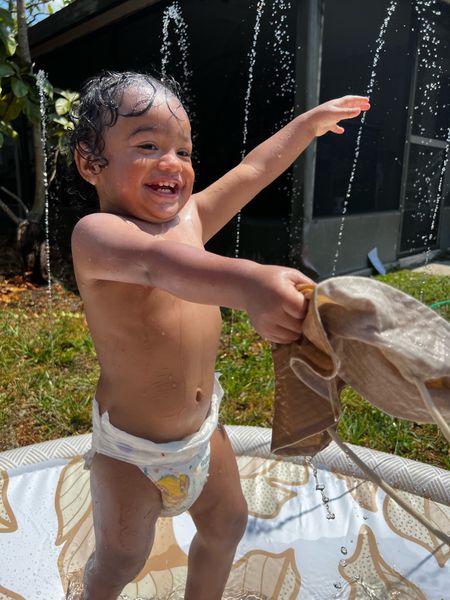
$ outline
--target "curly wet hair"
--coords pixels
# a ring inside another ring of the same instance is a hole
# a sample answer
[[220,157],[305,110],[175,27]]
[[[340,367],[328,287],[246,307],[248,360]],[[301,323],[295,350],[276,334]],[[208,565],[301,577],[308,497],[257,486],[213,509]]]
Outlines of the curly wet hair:
[[[151,108],[158,92],[162,91],[167,97],[171,96],[180,99],[180,88],[174,79],[170,77],[158,79],[149,74],[129,71],[125,72],[104,71],[87,80],[82,86],[80,93],[80,101],[76,111],[72,116],[74,127],[69,140],[69,145],[72,158],[71,175],[71,191],[85,199],[91,200],[96,197],[95,189],[80,176],[73,159],[76,151],[89,162],[88,164],[102,169],[109,163],[103,155],[105,144],[103,135],[106,128],[114,126],[119,116],[128,117],[140,116]],[[146,87],[149,91],[148,97],[137,103],[130,112],[125,113],[120,110],[124,93],[131,87]]]

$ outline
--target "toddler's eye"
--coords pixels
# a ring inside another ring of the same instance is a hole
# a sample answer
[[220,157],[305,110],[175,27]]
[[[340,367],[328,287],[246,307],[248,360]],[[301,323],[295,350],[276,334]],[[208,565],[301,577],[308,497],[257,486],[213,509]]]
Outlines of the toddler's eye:
[[179,150],[178,153],[178,155],[182,157],[189,158],[191,157],[191,153],[187,150]]
[[139,146],[141,148],[147,150],[155,150],[157,149],[155,145],[153,144],[147,143],[149,144],[143,144]]

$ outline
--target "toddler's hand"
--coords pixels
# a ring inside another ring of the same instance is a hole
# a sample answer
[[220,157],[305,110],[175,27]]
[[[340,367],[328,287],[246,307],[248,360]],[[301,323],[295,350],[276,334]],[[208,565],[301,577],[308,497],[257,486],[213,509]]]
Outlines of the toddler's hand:
[[278,343],[290,343],[298,339],[301,334],[303,321],[307,308],[307,302],[302,294],[297,290],[296,285],[304,283],[313,283],[310,279],[300,272],[292,268],[255,264],[255,268],[246,288],[245,293],[247,299],[246,308],[252,323],[258,333],[270,341]]
[[340,135],[345,132],[344,128],[337,123],[344,119],[348,119],[358,117],[362,111],[370,110],[370,105],[369,98],[365,97],[348,95],[343,97],[326,102],[307,112],[309,123],[315,136],[319,137],[330,131]]

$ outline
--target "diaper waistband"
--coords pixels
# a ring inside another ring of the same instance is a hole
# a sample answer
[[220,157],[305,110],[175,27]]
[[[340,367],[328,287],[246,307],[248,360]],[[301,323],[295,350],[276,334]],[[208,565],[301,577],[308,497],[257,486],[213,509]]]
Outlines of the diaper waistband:
[[100,416],[99,405],[94,397],[93,402],[93,423],[92,450],[119,460],[123,460],[139,466],[171,464],[186,462],[203,449],[204,445],[208,443],[217,425],[220,405],[223,395],[223,390],[218,379],[220,373],[216,373],[213,393],[210,408],[206,418],[198,431],[181,440],[163,443],[157,443],[128,433],[112,425],[107,410]]

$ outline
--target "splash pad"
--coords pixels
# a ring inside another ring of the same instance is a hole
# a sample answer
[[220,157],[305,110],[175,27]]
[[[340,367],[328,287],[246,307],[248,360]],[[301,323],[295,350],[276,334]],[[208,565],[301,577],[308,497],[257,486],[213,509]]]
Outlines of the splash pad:
[[[249,520],[246,533],[239,546],[223,598],[277,600],[349,598],[438,600],[447,599],[450,576],[450,549],[403,510],[365,476],[334,443],[310,460],[303,458],[281,458],[270,454],[271,430],[267,428],[227,426],[227,431],[237,457],[243,490],[249,506]],[[83,469],[82,455],[90,446],[91,435],[87,434],[34,445],[0,453],[0,554],[2,558],[0,597],[10,600],[63,600],[69,584],[77,586],[86,560],[95,548],[88,472]],[[187,553],[195,528],[187,513],[177,517],[160,519],[151,556],[136,580],[125,587],[122,593],[123,600],[153,599],[182,600],[187,567]],[[444,532],[450,531],[450,473],[441,469],[376,451],[350,446],[362,460],[400,492],[400,496]]]

